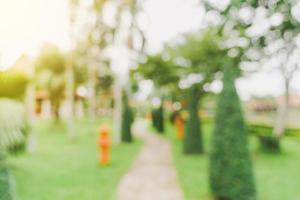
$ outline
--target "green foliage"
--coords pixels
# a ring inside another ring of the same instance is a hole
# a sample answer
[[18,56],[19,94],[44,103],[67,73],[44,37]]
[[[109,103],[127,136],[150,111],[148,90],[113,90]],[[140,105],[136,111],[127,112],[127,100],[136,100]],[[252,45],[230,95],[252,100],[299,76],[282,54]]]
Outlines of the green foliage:
[[[262,152],[271,153],[276,153],[280,152],[280,138],[277,138],[272,135],[273,133],[273,127],[271,126],[266,125],[262,124],[249,124],[248,127],[248,131],[252,134],[256,135],[259,141],[260,145],[260,149]],[[296,129],[288,129],[296,132],[295,133],[300,135],[299,133],[300,131]],[[285,131],[285,135],[287,135],[287,128]]]
[[[225,28],[230,23],[232,33],[240,33],[240,36],[251,40],[251,42],[247,49],[239,48],[243,55],[249,48],[257,48],[261,49],[271,44],[275,41],[283,39],[286,40],[283,42],[294,42],[293,40],[289,41],[288,40],[296,38],[299,32],[300,28],[300,22],[295,19],[292,13],[293,6],[297,4],[297,1],[280,0],[272,1],[273,2],[262,0],[232,0],[225,10],[226,11],[220,11],[209,3],[209,0],[206,0],[207,12],[213,10],[219,12],[221,17],[223,18],[222,22],[219,26],[219,33],[226,37],[231,34],[227,32],[225,33],[223,32]],[[259,35],[253,35],[247,34],[250,27],[255,26],[259,23],[259,20],[250,20],[246,22],[241,19],[240,17],[232,13],[244,12],[240,10],[246,7],[251,8],[253,11],[259,8],[266,10],[266,16],[270,17],[278,13],[282,16],[282,20],[279,24],[275,25],[270,23],[269,29]],[[278,52],[274,50],[273,54],[277,54]],[[283,46],[286,48],[286,45]]]
[[128,102],[128,98],[126,94],[124,94],[123,97],[122,121],[121,130],[121,138],[122,142],[132,142],[133,139],[132,134],[131,128],[134,120],[134,115],[132,109],[129,104]]
[[151,114],[152,123],[152,127],[156,129],[157,125],[157,109],[152,109]]
[[200,80],[202,85],[199,90],[205,93],[203,86],[208,83],[210,83],[214,80],[216,72],[220,71],[225,58],[226,52],[219,48],[219,42],[221,38],[218,35],[215,30],[208,30],[208,31],[201,33],[185,35],[183,42],[176,45],[167,47],[159,54],[152,56],[148,56],[145,62],[142,62],[135,71],[136,77],[140,80],[141,78],[154,81],[153,82],[157,90],[156,92],[159,96],[162,93],[168,98],[178,101],[183,100],[185,91],[179,86],[180,81],[188,79],[190,74],[199,75],[204,79]]
[[[248,123],[248,128],[249,132],[254,134],[256,135],[271,136],[273,131],[273,129],[272,125],[256,123],[250,123],[249,125]],[[298,128],[289,128],[289,127],[285,129],[285,130],[284,136],[287,136],[292,137],[296,139],[300,139],[300,129]]]
[[15,200],[16,198],[16,193],[12,177],[6,166],[3,165],[3,161],[1,158],[1,154],[0,157],[0,200]]
[[94,6],[93,4],[94,9],[98,11],[99,10],[101,9],[106,1],[107,0],[93,0]]
[[164,125],[165,121],[164,123],[164,109],[162,104],[160,107],[156,108],[153,109],[151,115],[152,113],[152,123],[153,129],[154,127],[156,131],[160,133],[163,133],[164,131],[165,126]]
[[162,103],[160,107],[158,108],[153,109],[151,115],[152,113],[152,125],[155,129],[157,132],[162,133],[164,132],[164,109]]
[[25,111],[22,105],[21,104],[11,100],[5,99],[0,99],[0,149],[9,150],[14,152],[18,150],[22,150],[23,149],[26,142],[26,134],[28,129],[28,125],[26,121],[25,115]]
[[212,138],[212,145],[210,157],[210,184],[213,195],[215,198],[223,200],[255,200],[256,198],[255,186],[252,171],[252,166],[248,149],[247,131],[245,125],[240,103],[234,83],[236,75],[235,74],[235,70],[231,65],[227,65],[224,72],[223,89],[219,98],[214,131]]
[[188,108],[189,116],[188,121],[187,119],[184,141],[184,153],[187,154],[198,154],[203,153],[203,146],[202,141],[201,126],[199,117],[198,113],[199,95],[199,89],[197,85],[193,85],[189,90]]
[[73,67],[74,76],[74,80],[76,85],[76,87],[87,82],[88,78],[88,67],[85,65],[80,65],[75,63]]
[[65,69],[65,59],[63,55],[56,46],[50,45],[45,45],[41,50],[41,51],[36,61],[35,67],[37,72],[45,70],[48,70],[55,74],[60,74],[64,73]]
[[101,76],[98,77],[97,85],[97,89],[99,90],[103,90],[106,91],[110,90],[113,84],[114,80],[114,78],[112,74],[106,73],[108,74],[105,74]]
[[178,83],[179,79],[179,75],[177,71],[178,66],[170,59],[164,58],[163,54],[158,54],[156,55],[147,57],[147,61],[145,63],[141,63],[136,71],[139,74],[145,79],[149,79],[153,81],[156,87],[160,87],[174,84]]
[[219,48],[219,44],[220,38],[215,31],[216,30],[211,29],[203,33],[192,34],[186,35],[183,43],[169,49],[174,60],[183,58],[186,62],[181,64],[181,75],[183,72],[186,76],[191,73],[200,73],[204,75],[208,79],[207,82],[212,81],[210,80],[216,71],[220,71],[223,62],[224,56],[224,51]]
[[10,71],[0,72],[0,97],[15,98],[19,98],[23,96],[24,96],[26,90],[27,82],[28,84],[28,79],[25,74],[12,70],[8,70]]
[[272,136],[258,136],[260,144],[260,149],[262,152],[271,153],[276,153],[280,152],[280,139]]
[[156,113],[157,112],[156,116],[157,120],[156,118],[157,122],[156,123],[156,128],[159,133],[163,133],[165,128],[163,127],[165,127],[164,124],[165,123],[164,120],[164,113],[163,100],[161,104],[161,106],[157,109]]
[[[249,124],[248,125],[248,129],[250,133],[256,135],[258,138],[260,142],[260,149],[264,152],[271,152],[271,153],[275,152],[279,152],[281,147],[280,148],[281,139],[273,136],[273,125],[255,123],[251,123]],[[296,128],[286,128],[284,134],[284,136],[291,137],[291,138],[299,140],[300,138],[300,129]]]
[[177,117],[181,116],[180,111],[174,111],[170,114],[169,118],[169,122],[174,125]]
[[50,45],[43,47],[36,61],[36,80],[37,88],[42,90],[46,90],[49,94],[52,110],[53,113],[58,120],[59,116],[59,111],[61,103],[64,97],[66,84],[65,69],[66,71],[65,59],[57,47]]

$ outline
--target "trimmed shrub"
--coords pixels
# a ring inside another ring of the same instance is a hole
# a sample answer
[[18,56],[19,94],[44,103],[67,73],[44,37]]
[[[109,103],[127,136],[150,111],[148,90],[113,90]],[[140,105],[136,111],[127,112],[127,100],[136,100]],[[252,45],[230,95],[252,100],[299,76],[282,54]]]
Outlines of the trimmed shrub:
[[128,143],[132,142],[133,139],[132,134],[131,127],[133,123],[134,119],[134,115],[132,110],[129,105],[128,100],[128,98],[126,94],[124,94],[123,99],[122,119],[121,132],[121,141],[124,142],[128,142]]
[[224,71],[223,89],[219,97],[214,129],[212,137],[212,147],[210,155],[210,187],[214,197],[218,200],[256,200],[256,192],[252,169],[252,165],[248,149],[247,130],[244,121],[239,98],[234,84],[235,78],[235,68],[227,66]]
[[151,113],[152,123],[153,129],[154,127],[157,131],[157,109],[153,109]]
[[15,98],[17,99],[23,97],[25,93],[26,88],[28,81],[27,76],[19,72],[13,71],[6,71],[4,72],[0,72],[0,97],[11,98]]
[[273,127],[271,126],[259,124],[250,124],[252,125],[248,125],[248,130],[258,138],[261,151],[267,153],[279,153],[280,151],[280,138],[277,138],[272,135],[273,133]]
[[157,122],[156,120],[156,128],[159,133],[163,133],[164,131],[164,113],[163,102],[162,102],[160,107],[157,109],[156,118]]
[[276,153],[280,152],[280,139],[278,138],[276,138],[272,136],[259,135],[258,137],[260,142],[260,147],[261,151],[269,153]]
[[26,140],[28,129],[28,124],[26,120],[24,107],[19,103],[15,101],[7,99],[0,99],[0,149],[14,153],[18,153],[17,152],[25,149]]
[[202,137],[201,132],[201,125],[198,113],[199,95],[199,93],[197,85],[193,85],[189,90],[188,108],[189,116],[186,124],[184,140],[184,146],[183,150],[185,154],[199,154],[203,153]]
[[180,116],[180,112],[179,111],[175,111],[171,113],[169,119],[170,123],[174,125],[175,123],[176,118],[179,116]]

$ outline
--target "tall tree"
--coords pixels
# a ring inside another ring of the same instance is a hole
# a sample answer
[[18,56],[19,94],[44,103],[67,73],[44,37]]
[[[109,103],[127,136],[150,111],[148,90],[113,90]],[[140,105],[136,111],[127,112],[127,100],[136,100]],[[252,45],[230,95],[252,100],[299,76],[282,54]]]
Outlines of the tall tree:
[[75,39],[74,36],[74,28],[76,17],[76,12],[79,4],[78,0],[70,0],[70,7],[69,5],[70,10],[70,14],[69,18],[70,26],[71,30],[69,34],[70,38],[70,42],[71,50],[66,60],[66,96],[68,104],[68,117],[67,121],[68,125],[68,136],[71,140],[75,139],[76,135],[75,129],[74,126],[74,118],[73,120],[75,105],[75,94],[76,88],[75,88],[74,67],[74,63],[75,65],[74,58]]
[[[198,106],[202,97],[207,91],[204,90],[204,86],[210,84],[214,79],[216,74],[220,69],[224,55],[224,50],[220,49],[218,43],[220,39],[214,29],[195,34],[186,34],[182,42],[173,46],[168,47],[160,54],[148,57],[146,62],[141,64],[136,71],[141,76],[146,79],[152,79],[157,90],[165,89],[163,93],[172,96],[177,93],[177,100],[184,100],[188,99],[189,109],[191,117],[195,115],[198,111]],[[189,118],[191,127],[189,126],[186,127],[185,148],[189,148],[188,145],[192,140],[195,143],[202,143],[201,140],[201,128],[195,128],[196,124],[201,125],[198,113],[197,116]],[[198,153],[202,152],[202,144],[198,144],[196,148]],[[184,94],[190,92],[197,96],[187,98]],[[191,150],[183,150],[188,152]]]
[[276,0],[272,1],[250,0],[243,1],[239,0],[235,0],[220,7],[217,1],[211,0],[206,0],[207,11],[215,10],[222,18],[219,24],[222,33],[230,36],[231,41],[237,41],[238,44],[243,39],[247,47],[242,53],[244,54],[244,59],[253,60],[261,66],[267,62],[276,59],[276,64],[272,66],[279,71],[282,77],[284,88],[284,94],[283,103],[279,105],[277,112],[277,119],[275,120],[273,134],[276,138],[280,138],[284,134],[289,107],[290,85],[295,73],[299,68],[299,63],[294,63],[295,54],[298,54],[299,48],[296,44],[296,40],[300,29],[300,16],[299,11],[300,3],[297,1],[292,1]]
[[42,48],[40,53],[35,63],[36,71],[35,77],[38,90],[39,89],[44,90],[48,92],[52,110],[53,115],[55,116],[56,120],[60,120],[60,107],[65,95],[65,89],[66,85],[65,78],[65,69],[66,71],[65,59],[63,55],[58,48],[52,45],[47,45]]
[[188,108],[189,116],[185,130],[184,145],[183,152],[186,154],[200,154],[204,152],[202,137],[202,129],[200,117],[198,113],[199,109],[199,104],[202,100],[202,99],[208,91],[205,91],[204,86],[210,84],[214,79],[216,73],[220,71],[220,67],[224,56],[224,51],[218,47],[218,43],[220,39],[214,30],[212,29],[197,35],[187,35],[184,43],[180,44],[173,50],[175,58],[181,58],[186,66],[181,74],[183,75],[179,84],[188,91]]
[[153,124],[154,128],[156,128],[158,132],[162,133],[164,130],[164,98],[168,96],[179,88],[178,84],[179,82],[179,74],[178,66],[170,59],[168,60],[163,58],[163,54],[153,55],[147,56],[146,62],[141,62],[137,69],[133,70],[137,77],[140,77],[146,80],[151,80],[154,84],[156,90],[154,95],[158,97],[161,100],[159,108],[153,108],[152,115]]
[[[145,40],[143,33],[139,27],[137,18],[141,8],[138,0],[127,0],[125,1],[117,1],[117,12],[115,16],[116,25],[114,31],[114,40],[113,44],[119,47],[117,51],[119,51],[121,57],[123,57],[123,62],[119,63],[119,57],[115,57],[112,61],[112,65],[116,66],[118,63],[118,67],[129,68],[137,62],[137,58],[141,52],[144,48]],[[121,118],[122,108],[122,88],[126,81],[121,81],[128,78],[128,73],[123,74],[121,79],[120,74],[116,73],[115,79],[114,90],[114,101],[115,135],[117,139],[120,134],[121,130],[120,131],[122,116]],[[130,20],[128,25],[127,21],[123,17],[130,15]],[[140,41],[132,39],[142,37]]]
[[88,50],[88,74],[89,78],[88,82],[89,96],[89,115],[91,120],[95,120],[97,108],[97,83],[99,76],[99,74],[104,73],[105,69],[105,65],[106,65],[104,57],[102,53],[109,44],[112,43],[112,39],[106,39],[113,37],[113,28],[106,25],[103,18],[104,12],[104,8],[108,0],[93,0],[93,5],[91,10],[94,15],[94,22],[92,25],[88,38],[89,47]]

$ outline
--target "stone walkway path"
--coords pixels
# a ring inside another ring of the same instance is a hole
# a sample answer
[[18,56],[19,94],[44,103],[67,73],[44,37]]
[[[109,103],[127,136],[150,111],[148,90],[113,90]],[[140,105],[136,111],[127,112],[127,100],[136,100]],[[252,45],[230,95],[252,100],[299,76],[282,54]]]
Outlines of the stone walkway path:
[[141,138],[145,143],[141,152],[127,174],[123,178],[120,183],[118,189],[117,200],[183,200],[183,194],[178,183],[176,172],[172,165],[171,146],[167,140],[154,134],[149,133],[147,123],[141,120],[135,124],[133,131],[136,137]]

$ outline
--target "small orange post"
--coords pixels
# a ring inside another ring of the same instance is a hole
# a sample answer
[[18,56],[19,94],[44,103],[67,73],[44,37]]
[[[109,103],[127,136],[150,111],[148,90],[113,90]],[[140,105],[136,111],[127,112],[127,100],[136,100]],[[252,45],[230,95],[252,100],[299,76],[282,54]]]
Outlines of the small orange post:
[[109,137],[109,132],[110,132],[109,128],[106,124],[102,124],[104,125],[101,125],[99,133],[99,137],[97,142],[99,146],[99,161],[100,165],[105,166],[106,166],[109,164],[110,160],[110,149],[111,141]]
[[178,114],[175,119],[176,134],[176,138],[180,140],[182,140],[184,136],[184,128],[185,124],[184,120],[180,114]]

